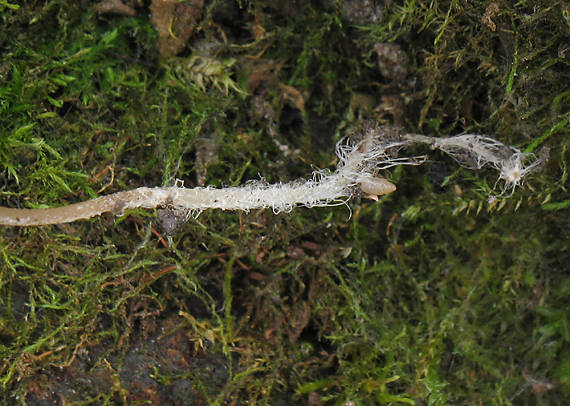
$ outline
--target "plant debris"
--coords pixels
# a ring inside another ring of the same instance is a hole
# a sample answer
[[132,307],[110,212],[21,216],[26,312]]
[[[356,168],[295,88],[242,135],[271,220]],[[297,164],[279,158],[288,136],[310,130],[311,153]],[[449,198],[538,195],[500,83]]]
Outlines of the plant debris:
[[173,0],[152,0],[150,7],[151,16],[150,20],[157,32],[158,36],[157,48],[161,56],[165,58],[176,55],[182,51],[196,28],[197,24],[201,17],[204,4],[204,0],[187,0],[183,1]]

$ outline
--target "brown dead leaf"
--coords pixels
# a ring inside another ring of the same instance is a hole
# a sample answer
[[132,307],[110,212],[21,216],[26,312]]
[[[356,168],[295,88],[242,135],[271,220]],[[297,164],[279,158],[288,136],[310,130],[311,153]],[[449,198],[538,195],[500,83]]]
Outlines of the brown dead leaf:
[[159,38],[157,47],[161,56],[166,57],[177,55],[185,46],[194,31],[196,24],[201,16],[204,5],[204,0],[189,0],[181,2],[178,0],[153,0],[150,6],[151,16],[151,22],[157,31]]
[[109,13],[122,15],[130,17],[134,17],[135,13],[135,9],[132,7],[125,4],[120,0],[104,0],[95,6],[95,11],[100,14],[105,14]]
[[135,12],[134,8],[121,2],[120,0],[103,0],[95,6],[95,11],[100,14],[108,14],[106,13],[117,14],[127,16],[135,16]]

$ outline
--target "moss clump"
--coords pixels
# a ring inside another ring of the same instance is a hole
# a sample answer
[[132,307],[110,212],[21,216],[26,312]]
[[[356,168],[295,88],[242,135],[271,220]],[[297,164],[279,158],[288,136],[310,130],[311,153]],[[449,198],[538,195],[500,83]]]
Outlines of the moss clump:
[[188,43],[175,58],[159,57],[157,31],[144,5],[129,16],[96,13],[96,4],[51,0],[17,4],[0,0],[0,46],[4,58],[0,68],[0,204],[12,207],[54,206],[129,188],[172,184],[177,177],[191,184],[233,185],[264,175],[269,182],[290,180],[334,163],[334,142],[369,122],[402,124],[407,131],[438,135],[484,133],[532,153],[549,146],[552,154],[546,166],[508,199],[487,200],[496,174],[460,169],[442,153],[424,168],[396,168],[391,175],[399,190],[378,202],[356,201],[348,208],[299,209],[277,217],[267,210],[248,213],[206,212],[170,236],[161,232],[152,213],[140,211],[68,225],[0,231],[0,399],[2,404],[135,404],[143,402],[166,404],[373,404],[562,404],[570,391],[568,307],[569,287],[568,138],[568,7],[561,2],[522,1],[513,6],[503,2],[389,1],[365,10],[363,1],[314,2],[215,1],[205,4]]

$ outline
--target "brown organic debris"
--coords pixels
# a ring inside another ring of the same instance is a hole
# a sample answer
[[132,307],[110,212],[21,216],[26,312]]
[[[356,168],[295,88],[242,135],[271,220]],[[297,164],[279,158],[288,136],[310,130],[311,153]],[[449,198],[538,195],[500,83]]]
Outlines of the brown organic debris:
[[377,53],[378,59],[378,65],[381,73],[386,79],[400,81],[406,78],[408,71],[407,72],[408,57],[406,53],[402,50],[398,44],[392,43],[376,43],[373,50]]
[[162,57],[168,57],[177,55],[185,46],[195,29],[197,23],[201,16],[204,5],[204,0],[188,0],[182,2],[178,0],[153,0],[150,6],[151,16],[151,22],[157,31],[159,38],[157,45],[158,50]]
[[206,186],[207,171],[209,165],[215,165],[219,160],[219,148],[220,146],[219,137],[214,134],[206,137],[201,137],[196,140],[196,155],[195,168],[197,185],[201,187]]
[[291,86],[284,84],[280,82],[279,87],[283,94],[284,100],[286,101],[293,107],[300,111],[304,111],[305,99],[299,90]]
[[404,125],[405,111],[405,103],[399,95],[384,95],[380,97],[381,103],[374,109],[378,115],[378,119],[382,118],[387,115],[392,116],[392,121],[395,126],[400,127]]
[[383,7],[382,2],[371,0],[346,0],[341,2],[341,8],[346,18],[353,24],[359,25],[374,24],[378,24],[382,22],[383,18]]
[[493,20],[498,14],[500,11],[500,7],[498,3],[494,2],[491,2],[487,7],[484,14],[481,19],[481,22],[485,25],[491,29],[491,31],[495,32],[497,28],[496,24]]
[[103,0],[95,6],[95,11],[100,14],[109,14],[107,13],[115,14],[132,17],[135,16],[135,12],[134,8],[130,6],[125,4],[119,0]]

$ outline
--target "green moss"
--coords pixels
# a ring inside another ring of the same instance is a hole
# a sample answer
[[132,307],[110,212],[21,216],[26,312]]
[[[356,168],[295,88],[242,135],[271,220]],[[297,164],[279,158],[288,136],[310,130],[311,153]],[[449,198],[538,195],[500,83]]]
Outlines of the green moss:
[[[300,209],[276,216],[269,210],[246,213],[204,212],[170,236],[163,235],[154,213],[141,210],[66,225],[0,230],[0,398],[2,404],[52,402],[56,404],[243,404],[359,404],[562,404],[569,392],[569,304],[568,149],[568,6],[561,2],[522,1],[515,4],[481,2],[387,1],[376,16],[357,14],[359,0],[309,2],[211,1],[186,49],[174,59],[160,59],[155,47],[158,39],[144,6],[134,17],[96,14],[92,3],[51,0],[18,5],[1,0],[0,48],[4,57],[0,70],[0,204],[12,207],[56,206],[139,186],[169,185],[181,178],[192,187],[200,176],[212,186],[234,185],[263,176],[270,182],[290,180],[335,163],[333,142],[373,121],[386,125],[399,118],[406,131],[438,135],[481,132],[535,154],[549,146],[550,161],[511,196],[488,201],[496,180],[492,171],[472,172],[436,152],[424,167],[396,167],[390,176],[399,189],[378,202],[356,199],[347,207]],[[399,81],[381,75],[373,47],[379,42],[394,42],[407,54],[406,77]],[[381,107],[388,96],[401,102],[400,112]]]

